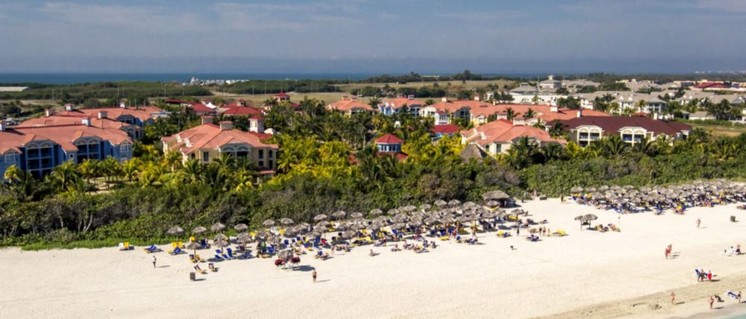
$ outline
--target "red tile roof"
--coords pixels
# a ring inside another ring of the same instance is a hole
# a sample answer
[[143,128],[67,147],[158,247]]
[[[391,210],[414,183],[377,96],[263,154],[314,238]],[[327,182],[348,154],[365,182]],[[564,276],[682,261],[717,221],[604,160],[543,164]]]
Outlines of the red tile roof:
[[493,143],[503,144],[506,143],[511,143],[516,139],[520,137],[527,137],[535,139],[543,143],[564,143],[564,141],[552,138],[547,131],[532,126],[518,125],[513,125],[506,121],[493,121],[475,128],[461,132],[462,136],[469,142],[474,142],[483,146]]
[[28,143],[32,141],[45,140],[49,140],[59,145],[66,151],[76,151],[77,147],[73,144],[76,140],[82,137],[97,137],[103,140],[108,140],[114,145],[119,145],[125,142],[132,143],[126,132],[119,129],[105,128],[101,128],[94,126],[88,126],[81,124],[69,124],[65,125],[55,125],[32,127],[20,126],[12,127],[0,132],[0,154],[12,149],[17,152]]
[[392,105],[393,108],[396,109],[403,107],[405,105],[409,106],[416,105],[424,106],[425,105],[424,101],[417,99],[405,97],[402,97],[398,98],[392,98],[384,99],[383,102]]
[[368,103],[356,99],[345,98],[341,99],[341,100],[331,104],[327,107],[330,109],[342,112],[349,112],[356,109],[360,110],[369,111],[375,111],[375,109],[371,107]]
[[[536,115],[532,118],[540,119],[545,122],[550,122],[556,120],[562,120],[577,117],[577,110],[559,108],[556,112],[552,112],[552,107],[548,105],[518,104],[500,104],[494,105],[488,102],[472,100],[458,100],[454,101],[441,102],[431,105],[439,112],[443,112],[454,113],[463,108],[468,108],[472,117],[477,117],[482,116],[486,118],[494,114],[506,114],[508,107],[520,116],[525,116],[530,108]],[[608,114],[595,110],[582,110],[583,114],[589,116],[609,116]]]
[[[52,126],[55,125],[63,125],[82,124],[82,120],[87,117],[81,116],[74,116],[55,114],[54,115],[34,118],[21,122],[18,126],[27,127]],[[126,123],[117,121],[111,118],[107,117],[102,119],[95,117],[88,117],[91,121],[91,125],[99,128],[116,129],[120,129],[127,126],[132,126]]]
[[[278,146],[273,144],[266,144],[260,141],[268,135],[251,132],[246,132],[235,129],[221,130],[219,126],[212,124],[204,124],[199,126],[191,128],[168,137],[162,138],[163,142],[167,144],[170,149],[178,149],[184,154],[188,154],[201,149],[215,149],[231,143],[244,143],[256,148],[267,148],[278,149]],[[186,141],[189,141],[188,146]]]
[[454,134],[459,132],[461,128],[457,125],[453,124],[445,124],[443,125],[436,125],[432,128],[432,132],[434,133],[445,134]]
[[275,96],[275,97],[283,99],[289,99],[290,97],[289,95],[282,91],[278,93]]
[[230,108],[224,112],[223,111],[223,115],[232,116],[247,116],[251,117],[262,118],[263,114],[261,110],[251,107],[246,107],[240,106],[238,107],[234,107]]
[[215,109],[210,108],[205,105],[201,103],[195,103],[190,106],[195,113],[201,114],[214,113],[215,111]]
[[586,116],[563,121],[561,122],[571,129],[586,125],[591,125],[601,127],[604,131],[617,132],[624,127],[641,127],[649,131],[655,132],[657,134],[665,134],[671,136],[675,136],[676,134],[686,130],[691,130],[691,126],[681,123],[661,121],[652,119],[645,117],[629,117],[619,116],[609,117]]
[[71,111],[62,111],[55,113],[55,116],[66,116],[89,117],[97,117],[98,113],[102,111],[107,112],[107,118],[115,119],[123,115],[129,115],[139,119],[143,122],[157,117],[157,114],[163,113],[163,110],[159,108],[150,106],[139,106],[137,107],[132,107],[122,108],[118,107],[102,108],[75,109]]
[[389,133],[387,133],[381,137],[376,140],[377,145],[378,144],[401,144],[404,142],[403,141],[394,135]]

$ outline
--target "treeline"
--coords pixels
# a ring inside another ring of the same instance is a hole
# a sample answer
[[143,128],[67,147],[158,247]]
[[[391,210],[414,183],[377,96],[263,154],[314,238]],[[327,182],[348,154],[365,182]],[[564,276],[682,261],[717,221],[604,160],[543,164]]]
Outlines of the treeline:
[[227,85],[220,86],[218,91],[236,94],[275,94],[281,92],[296,92],[300,93],[321,92],[339,92],[339,88],[334,84],[339,84],[343,82],[333,80],[249,80]]
[[121,98],[128,98],[132,100],[145,101],[151,97],[184,96],[207,96],[212,95],[208,89],[196,86],[183,86],[179,84],[152,82],[101,82],[99,83],[88,83],[68,85],[44,85],[32,86],[21,92],[0,92],[0,99],[17,100],[58,100],[64,103],[69,103],[82,104],[87,101],[93,99],[107,99],[113,101],[117,101]]

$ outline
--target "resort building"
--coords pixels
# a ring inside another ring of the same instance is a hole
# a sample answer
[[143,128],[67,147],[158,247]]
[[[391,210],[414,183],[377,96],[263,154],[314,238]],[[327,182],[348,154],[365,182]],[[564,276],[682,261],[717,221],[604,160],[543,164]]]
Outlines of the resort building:
[[432,140],[435,141],[445,136],[450,137],[460,133],[460,126],[453,124],[444,124],[442,125],[434,125],[431,130],[432,136]]
[[341,112],[349,116],[356,113],[367,112],[373,112],[378,111],[370,106],[367,102],[359,100],[355,97],[349,98],[351,97],[344,96],[342,99],[334,103],[327,105],[327,109],[330,110]]
[[592,142],[606,136],[615,135],[619,135],[624,142],[631,144],[639,143],[644,139],[651,141],[661,137],[665,136],[673,140],[686,137],[691,130],[690,126],[682,123],[661,121],[652,119],[645,117],[623,117],[619,116],[609,117],[588,116],[561,121],[567,128],[570,132],[571,139],[581,146],[587,146]]
[[551,143],[565,144],[561,140],[552,138],[547,131],[530,126],[522,125],[515,125],[509,121],[505,120],[497,120],[469,130],[461,131],[462,144],[474,144],[487,153],[491,155],[506,153],[516,141],[523,137],[527,137],[531,141],[539,146]]
[[0,123],[0,172],[0,179],[7,168],[13,165],[37,177],[47,175],[57,166],[67,161],[79,163],[85,160],[100,160],[110,157],[123,161],[132,158],[133,143],[127,133],[119,127],[110,126],[108,121],[98,121],[102,123],[108,123],[101,126],[95,126],[92,118],[80,118],[79,123],[59,124],[52,124],[36,126],[23,126],[7,127],[4,123]]
[[[26,127],[38,127],[51,126],[81,124],[85,118],[89,121],[91,126],[97,127],[103,129],[118,129],[126,132],[129,137],[133,139],[141,139],[143,136],[143,128],[135,124],[131,124],[111,118],[107,109],[96,109],[99,111],[91,117],[85,112],[79,112],[69,111],[61,113],[54,113],[53,109],[48,109],[44,117],[33,118],[20,123],[19,126]],[[132,119],[128,117],[120,115],[120,119]],[[137,123],[150,123],[147,119],[145,122],[137,121]]]
[[392,134],[387,133],[379,138],[375,141],[377,149],[377,153],[380,155],[388,155],[396,157],[399,161],[407,158],[406,154],[402,152],[402,145],[404,141]]
[[392,115],[400,112],[405,109],[409,111],[412,115],[416,116],[420,116],[420,111],[425,105],[424,101],[418,100],[420,99],[415,99],[413,95],[406,97],[400,97],[396,98],[384,99],[382,103],[378,105],[378,109],[381,114],[386,115]]
[[[84,118],[90,118],[111,120],[120,122],[141,128],[154,123],[156,119],[161,118],[168,117],[170,113],[159,108],[150,106],[145,106],[127,107],[124,103],[120,103],[120,107],[96,108],[76,108],[71,104],[65,104],[65,111],[56,112],[51,109],[46,111],[45,116],[46,120],[39,120],[32,124],[37,125],[52,121],[59,121],[59,124],[68,124],[64,118],[75,119],[79,119],[73,122],[79,123]],[[133,138],[140,138],[141,134]]]
[[232,121],[222,121],[218,125],[212,124],[212,117],[202,117],[202,125],[191,128],[168,137],[162,138],[164,153],[171,152],[179,152],[182,156],[184,162],[193,159],[206,164],[226,153],[231,155],[238,159],[246,158],[260,170],[270,173],[276,170],[278,146],[274,144],[267,144],[262,141],[272,136],[263,132],[263,121],[258,118],[251,119],[255,122],[250,127],[250,132],[234,129]]

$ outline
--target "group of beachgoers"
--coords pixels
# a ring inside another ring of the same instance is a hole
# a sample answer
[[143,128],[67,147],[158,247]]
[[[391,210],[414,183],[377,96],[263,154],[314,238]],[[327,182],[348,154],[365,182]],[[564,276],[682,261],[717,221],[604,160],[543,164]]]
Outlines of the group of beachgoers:
[[707,182],[697,181],[690,184],[664,187],[647,187],[637,188],[628,186],[572,187],[571,192],[571,199],[580,204],[593,206],[600,209],[611,210],[621,213],[633,213],[651,211],[661,214],[668,210],[676,214],[684,214],[687,208],[696,207],[711,207],[717,205],[746,202],[746,186],[726,181],[713,181]]

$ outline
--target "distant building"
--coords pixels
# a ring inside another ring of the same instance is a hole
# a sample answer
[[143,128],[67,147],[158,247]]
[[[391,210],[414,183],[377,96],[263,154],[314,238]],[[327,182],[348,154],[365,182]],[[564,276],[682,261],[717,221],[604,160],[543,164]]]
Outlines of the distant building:
[[330,110],[341,112],[349,116],[356,113],[367,112],[376,112],[377,110],[372,107],[366,102],[358,99],[354,97],[349,97],[345,96],[340,100],[331,104],[327,105],[327,109]]
[[590,116],[561,121],[570,131],[570,135],[571,139],[581,146],[587,146],[592,142],[606,136],[617,135],[625,142],[631,144],[639,143],[644,139],[651,141],[663,136],[673,139],[685,138],[691,130],[690,126],[682,123],[661,121],[652,119],[645,117],[625,117],[621,116],[607,117],[600,117]]

